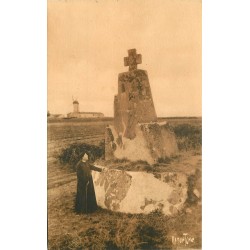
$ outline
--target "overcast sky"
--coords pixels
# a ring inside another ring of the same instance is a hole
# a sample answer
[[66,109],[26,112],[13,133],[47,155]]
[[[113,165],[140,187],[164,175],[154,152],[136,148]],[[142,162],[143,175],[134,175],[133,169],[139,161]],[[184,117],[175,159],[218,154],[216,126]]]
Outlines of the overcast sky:
[[137,48],[137,53],[142,54],[142,64],[138,65],[139,69],[147,70],[157,115],[162,116],[201,116],[201,0],[100,0],[96,1],[86,0],[70,0],[66,1],[54,0],[48,0],[48,110],[52,113],[59,113],[64,114],[73,111],[72,96],[80,102],[80,111],[91,111],[102,112],[107,116],[113,116],[113,99],[117,91],[118,74],[129,70],[123,64],[123,57],[127,56],[127,49]]

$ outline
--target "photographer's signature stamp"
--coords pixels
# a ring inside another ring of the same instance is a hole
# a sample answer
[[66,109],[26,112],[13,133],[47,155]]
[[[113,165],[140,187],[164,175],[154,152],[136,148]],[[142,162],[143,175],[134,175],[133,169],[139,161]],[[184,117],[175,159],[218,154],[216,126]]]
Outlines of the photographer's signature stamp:
[[188,233],[183,233],[183,235],[179,237],[173,236],[172,237],[172,244],[175,245],[182,245],[186,246],[190,244],[190,243],[194,243],[194,237],[188,235]]

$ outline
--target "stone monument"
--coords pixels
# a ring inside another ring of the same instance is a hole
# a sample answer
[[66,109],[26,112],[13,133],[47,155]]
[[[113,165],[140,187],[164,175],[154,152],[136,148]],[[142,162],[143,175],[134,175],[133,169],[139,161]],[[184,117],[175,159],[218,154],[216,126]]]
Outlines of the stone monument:
[[[128,57],[123,58],[125,66],[129,66],[129,72],[119,73],[118,80],[118,93],[114,98],[114,124],[107,127],[105,131],[105,160],[120,159],[126,158],[127,160],[134,161],[141,160],[153,164],[162,159],[176,154],[178,150],[175,135],[166,122],[161,123],[157,122],[157,117],[152,96],[148,75],[145,70],[137,69],[137,64],[142,63],[142,57],[136,53],[135,49],[128,50]],[[160,210],[165,214],[170,216],[175,215],[183,209],[187,196],[187,177],[184,173],[173,172],[159,173],[156,175],[152,173],[131,171],[122,171],[117,169],[105,168],[101,173],[97,172],[93,172],[93,177],[96,194],[97,204],[103,208],[114,211],[129,213],[142,213],[146,214],[156,210]]]
[[141,55],[137,55],[135,49],[130,49],[132,50],[128,50],[128,57],[124,57],[124,65],[129,67],[129,72],[120,73],[118,77],[118,95],[115,96],[114,101],[114,124],[116,132],[119,134],[121,133],[125,138],[134,139],[136,135],[135,128],[138,123],[145,123],[156,122],[157,118],[152,97],[148,76],[147,71],[143,70],[137,69],[137,64],[139,64],[143,61]]
[[157,117],[152,96],[148,75],[146,70],[137,69],[137,64],[142,64],[142,56],[136,53],[136,49],[132,49],[128,50],[128,57],[124,57],[124,65],[129,67],[129,71],[118,74],[118,93],[114,98],[114,126],[110,126],[106,128],[105,145],[105,159],[122,158],[126,158],[132,161],[143,160],[152,164],[156,162],[161,158],[169,157],[175,154],[178,150],[174,133],[169,128],[165,123],[161,124],[157,122]]

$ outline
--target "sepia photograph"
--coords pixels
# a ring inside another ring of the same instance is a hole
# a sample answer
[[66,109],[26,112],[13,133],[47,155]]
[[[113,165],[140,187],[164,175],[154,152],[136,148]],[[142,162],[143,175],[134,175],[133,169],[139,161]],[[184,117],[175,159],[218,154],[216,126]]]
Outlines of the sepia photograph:
[[249,181],[249,101],[249,67],[250,49],[249,22],[249,1],[169,0],[50,0],[44,1],[22,0],[2,1],[0,10],[1,42],[1,99],[1,210],[0,215],[1,249],[50,250],[140,250],[145,249],[160,250],[239,250],[248,249],[249,216],[250,204],[248,199]]
[[47,165],[47,199],[48,249],[164,249],[168,250],[183,249],[202,249],[202,0],[47,0]]

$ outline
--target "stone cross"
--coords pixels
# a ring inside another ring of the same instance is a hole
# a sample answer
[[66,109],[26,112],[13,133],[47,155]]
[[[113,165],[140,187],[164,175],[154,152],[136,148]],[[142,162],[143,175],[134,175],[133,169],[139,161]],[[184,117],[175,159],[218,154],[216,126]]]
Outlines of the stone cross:
[[137,68],[137,64],[141,64],[142,62],[142,58],[141,54],[136,54],[136,49],[131,49],[129,50],[128,51],[128,57],[124,57],[124,64],[125,66],[129,66],[129,71],[136,70]]

